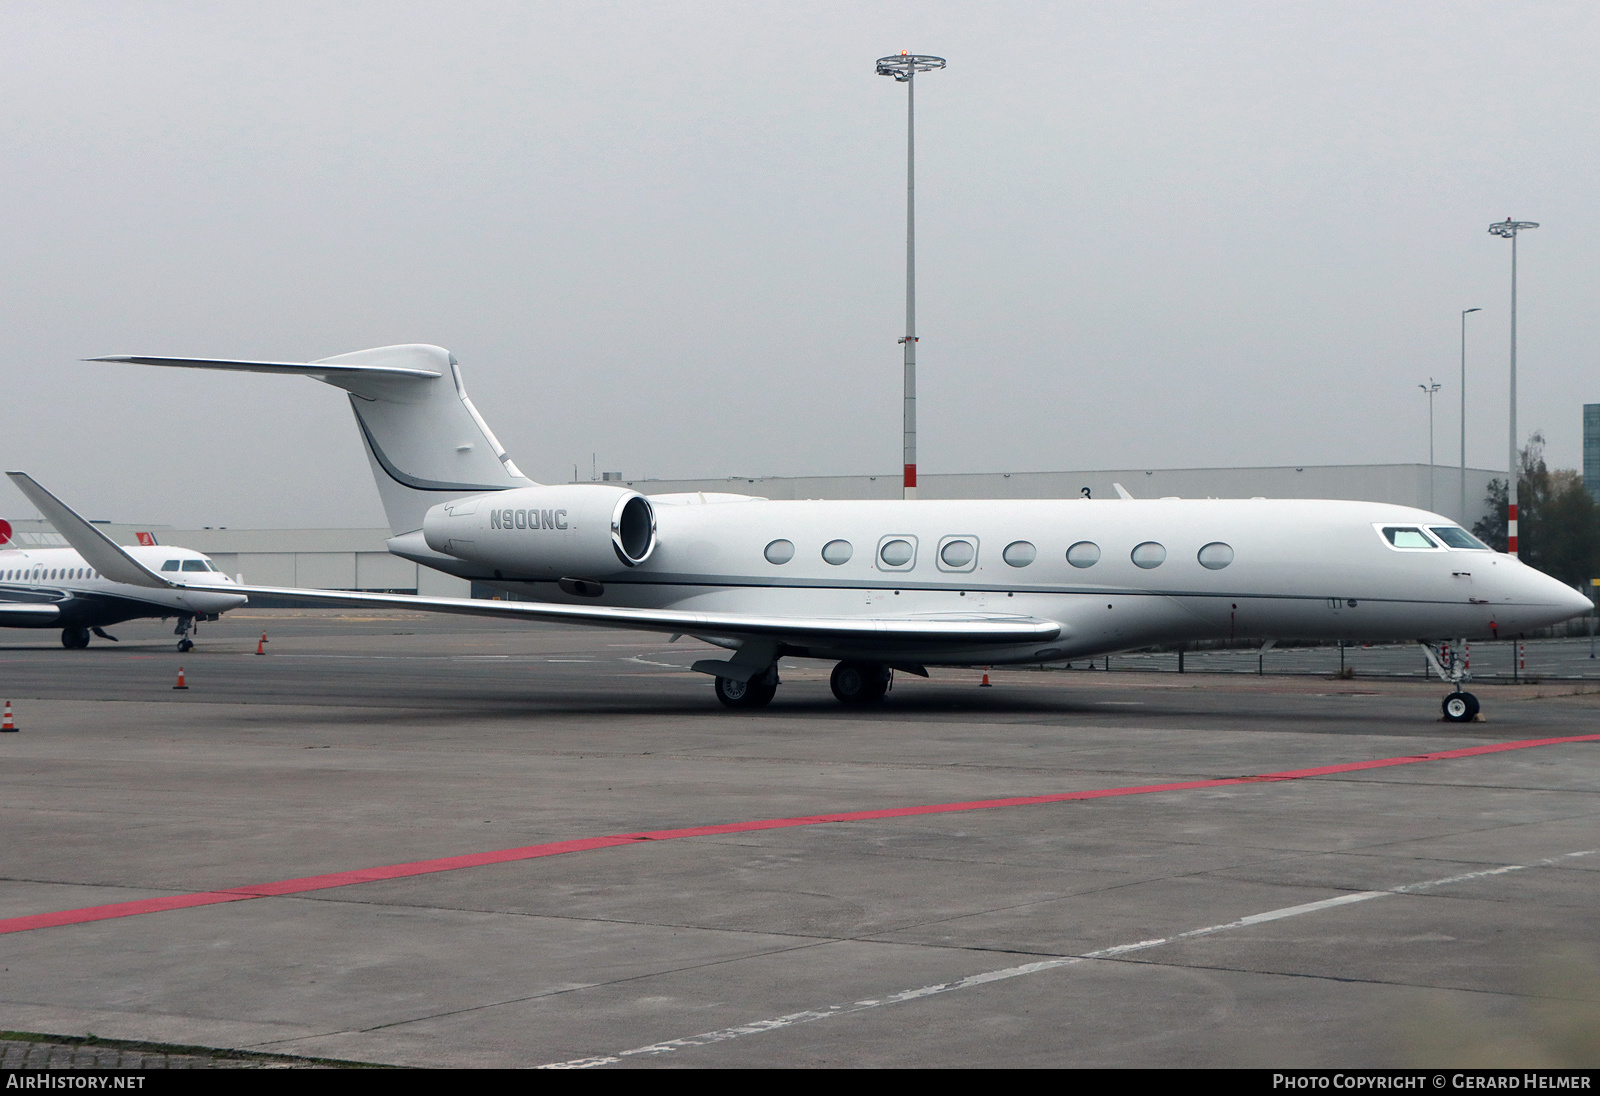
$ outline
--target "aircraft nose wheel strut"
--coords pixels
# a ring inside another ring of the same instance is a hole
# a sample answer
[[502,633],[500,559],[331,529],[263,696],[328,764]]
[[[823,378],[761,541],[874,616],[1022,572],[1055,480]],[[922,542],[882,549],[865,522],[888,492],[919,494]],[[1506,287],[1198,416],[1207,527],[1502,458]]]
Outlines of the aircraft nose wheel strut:
[[179,636],[177,650],[181,653],[185,653],[194,648],[194,643],[189,634],[192,630],[196,630],[194,615],[181,615],[173,633]]
[[1470,680],[1470,673],[1467,669],[1464,655],[1465,639],[1453,646],[1447,643],[1436,644],[1425,641],[1419,641],[1430,665],[1442,679],[1452,686],[1452,691],[1442,700],[1442,712],[1445,719],[1452,722],[1471,722],[1480,712],[1479,700],[1472,694],[1459,688],[1464,682]]

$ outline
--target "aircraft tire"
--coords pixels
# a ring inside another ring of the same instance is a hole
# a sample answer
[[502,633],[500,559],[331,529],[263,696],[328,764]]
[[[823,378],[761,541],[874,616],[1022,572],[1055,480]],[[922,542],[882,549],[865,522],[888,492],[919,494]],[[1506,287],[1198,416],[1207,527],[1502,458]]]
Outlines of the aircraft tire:
[[732,708],[756,708],[765,706],[775,697],[777,685],[775,681],[761,681],[754,679],[747,682],[739,682],[732,679],[718,676],[715,680],[715,691],[720,703]]
[[875,663],[844,661],[836,665],[830,677],[830,685],[835,696],[841,703],[852,706],[870,705],[881,701],[888,689],[892,674],[888,667]]
[[178,641],[177,648],[180,653],[186,653],[194,647],[194,642],[186,637]]
[[1479,701],[1473,694],[1457,691],[1447,695],[1442,702],[1442,710],[1446,719],[1453,722],[1470,722],[1478,713],[1480,709]]
[[88,629],[83,627],[69,627],[63,629],[61,637],[62,646],[68,649],[82,649],[87,648],[90,642],[90,633]]

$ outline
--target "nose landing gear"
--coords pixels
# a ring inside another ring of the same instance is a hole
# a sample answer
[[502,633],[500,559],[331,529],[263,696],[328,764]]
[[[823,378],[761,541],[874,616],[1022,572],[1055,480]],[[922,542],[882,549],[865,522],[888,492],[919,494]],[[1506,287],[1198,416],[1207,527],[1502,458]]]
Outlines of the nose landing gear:
[[178,618],[178,622],[173,633],[180,637],[176,649],[181,653],[185,653],[194,648],[194,642],[189,637],[189,633],[195,629],[195,617],[191,615],[183,615]]
[[1472,694],[1461,690],[1460,686],[1471,678],[1462,653],[1465,646],[1465,639],[1453,647],[1447,643],[1435,644],[1425,641],[1418,641],[1430,665],[1441,678],[1452,686],[1452,690],[1442,701],[1442,711],[1445,719],[1454,722],[1471,722],[1478,716],[1480,709],[1479,700]]
[[1442,702],[1442,710],[1446,719],[1456,722],[1469,722],[1478,714],[1480,707],[1478,700],[1472,693],[1456,691],[1447,695]]

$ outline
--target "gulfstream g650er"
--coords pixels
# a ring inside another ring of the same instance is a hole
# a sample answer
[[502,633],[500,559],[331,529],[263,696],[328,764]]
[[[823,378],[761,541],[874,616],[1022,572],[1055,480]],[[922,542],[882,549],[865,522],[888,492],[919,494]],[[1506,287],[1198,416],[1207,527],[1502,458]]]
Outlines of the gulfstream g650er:
[[1140,646],[1219,638],[1420,640],[1440,674],[1456,686],[1444,704],[1451,719],[1471,719],[1478,702],[1460,690],[1461,664],[1444,645],[1452,639],[1514,634],[1567,619],[1590,609],[1586,597],[1509,556],[1492,551],[1445,517],[1408,507],[1351,501],[1211,500],[773,501],[734,495],[652,496],[605,484],[540,485],[524,478],[467,396],[456,359],[440,347],[404,344],[299,364],[118,355],[100,361],[306,375],[347,391],[394,535],[389,551],[430,567],[538,600],[525,602],[301,592],[333,604],[377,604],[692,634],[731,651],[730,658],[696,662],[728,706],[758,706],[774,698],[779,656],[835,660],[833,691],[846,704],[881,700],[893,669],[920,675],[929,665],[990,665],[1060,661]]

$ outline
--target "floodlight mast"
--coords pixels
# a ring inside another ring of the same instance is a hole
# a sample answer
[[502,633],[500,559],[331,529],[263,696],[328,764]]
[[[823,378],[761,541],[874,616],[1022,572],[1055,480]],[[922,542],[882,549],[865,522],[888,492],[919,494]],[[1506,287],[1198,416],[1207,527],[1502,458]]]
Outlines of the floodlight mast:
[[1472,308],[1461,311],[1461,380],[1460,403],[1460,483],[1459,520],[1464,525],[1468,525],[1466,475],[1466,315],[1483,309]]
[[1492,224],[1488,229],[1490,234],[1510,239],[1512,244],[1509,394],[1509,426],[1507,552],[1513,556],[1518,555],[1518,473],[1519,469],[1516,420],[1517,402],[1517,238],[1520,231],[1538,228],[1539,223],[1513,221],[1508,217],[1505,221]]
[[876,61],[876,73],[906,84],[908,92],[906,298],[906,334],[900,341],[904,348],[903,444],[903,498],[916,498],[916,368],[914,202],[914,77],[916,73],[942,69],[947,65],[944,58],[926,55],[913,55],[903,50],[900,54],[881,58]]

